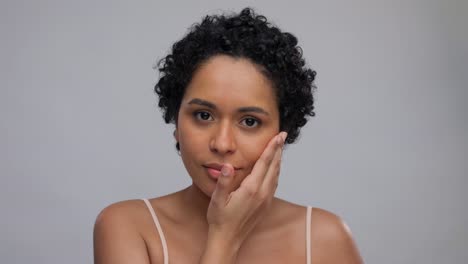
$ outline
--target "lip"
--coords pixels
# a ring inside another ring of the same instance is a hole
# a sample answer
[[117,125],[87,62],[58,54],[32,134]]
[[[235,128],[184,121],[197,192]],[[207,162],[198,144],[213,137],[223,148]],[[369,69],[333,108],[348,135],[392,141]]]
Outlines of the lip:
[[[214,163],[204,164],[203,166],[206,170],[208,174],[213,180],[217,180],[221,174],[221,169],[223,165],[224,164]],[[239,170],[241,168],[234,167],[235,170]]]
[[[209,163],[202,166],[206,168],[211,168],[217,170],[219,170],[220,171],[223,165],[224,164],[216,163]],[[237,170],[242,169],[234,166],[233,166],[234,169]]]
[[220,176],[221,175],[221,171],[214,168],[209,167],[205,167],[206,171],[207,169],[208,174],[213,180],[217,180]]

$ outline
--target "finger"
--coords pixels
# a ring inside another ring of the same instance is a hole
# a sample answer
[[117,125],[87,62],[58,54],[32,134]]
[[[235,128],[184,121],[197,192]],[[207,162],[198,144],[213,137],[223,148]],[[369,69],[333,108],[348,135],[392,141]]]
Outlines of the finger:
[[234,191],[235,186],[234,185],[234,169],[232,165],[228,163],[224,164],[221,170],[221,175],[218,177],[216,186],[214,191],[211,197],[211,200],[213,200],[219,205],[224,205],[229,201],[229,197],[231,192]]
[[262,183],[270,165],[275,155],[276,151],[280,148],[282,137],[278,134],[270,140],[270,141],[260,157],[256,162],[250,174],[244,180],[240,185],[248,185],[261,186]]
[[282,155],[284,143],[287,136],[287,132],[281,132],[280,135],[282,139],[281,145],[276,152],[272,161],[265,176],[265,178],[262,184],[262,191],[267,192],[273,192],[275,191],[278,184],[279,176],[280,172]]

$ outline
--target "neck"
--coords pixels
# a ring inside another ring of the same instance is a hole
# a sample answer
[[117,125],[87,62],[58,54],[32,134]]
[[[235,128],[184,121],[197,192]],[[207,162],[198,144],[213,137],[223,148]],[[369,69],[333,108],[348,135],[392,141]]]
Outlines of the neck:
[[201,191],[196,185],[192,183],[192,185],[181,191],[182,204],[184,205],[187,214],[190,214],[190,219],[195,220],[207,226],[208,228],[208,225],[206,217],[208,208],[211,198]]
[[[196,225],[201,232],[202,230],[206,231],[208,230],[207,213],[208,208],[211,198],[199,189],[193,182],[190,186],[184,189],[179,192],[181,201],[181,205],[184,209],[183,211],[184,217],[182,218],[190,221],[190,225]],[[279,206],[279,199],[274,198],[272,203],[265,216],[264,220],[259,223],[255,231],[260,231],[268,226],[269,221],[266,220],[271,220],[276,210],[272,209]]]

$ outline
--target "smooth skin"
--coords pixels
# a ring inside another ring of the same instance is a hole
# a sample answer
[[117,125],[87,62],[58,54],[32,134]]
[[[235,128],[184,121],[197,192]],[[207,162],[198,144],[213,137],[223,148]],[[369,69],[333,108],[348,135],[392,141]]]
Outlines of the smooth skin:
[[[180,146],[180,153],[185,167],[192,180],[192,185],[181,191],[149,200],[158,216],[168,244],[170,263],[306,263],[305,234],[306,208],[274,197],[280,172],[281,158],[286,132],[279,132],[279,115],[274,89],[257,66],[246,59],[217,55],[206,62],[195,72],[182,100],[174,135]],[[163,263],[162,245],[159,236],[146,206],[141,200],[131,200],[113,204],[105,208],[97,218],[94,231],[94,258],[96,264],[118,263]],[[319,208],[313,208],[311,223],[311,241],[312,263],[363,263],[347,226],[337,215]],[[221,163],[224,174],[215,179],[208,174],[206,164]],[[157,177],[175,177],[169,173]]]

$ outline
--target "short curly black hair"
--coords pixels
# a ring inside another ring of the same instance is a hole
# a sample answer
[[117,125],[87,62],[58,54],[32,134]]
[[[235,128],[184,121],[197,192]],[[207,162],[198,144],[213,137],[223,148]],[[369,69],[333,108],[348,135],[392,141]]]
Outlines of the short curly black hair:
[[[275,88],[280,117],[280,131],[286,131],[288,135],[285,143],[293,143],[297,139],[300,130],[307,122],[306,115],[315,116],[313,90],[317,89],[314,83],[316,72],[306,67],[301,48],[297,44],[297,38],[290,33],[282,31],[277,27],[268,22],[265,16],[259,15],[251,8],[245,8],[238,14],[205,16],[201,23],[193,25],[181,40],[173,44],[171,52],[164,58],[160,60],[157,66],[160,73],[160,78],[154,89],[159,97],[158,106],[162,109],[165,122],[177,124],[177,117],[182,99],[186,89],[196,69],[210,58],[216,55],[227,55],[237,58],[246,58],[261,68],[263,73],[271,82]],[[180,150],[177,143],[176,148]]]

